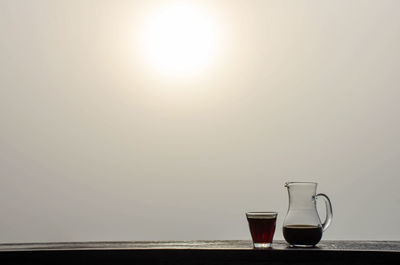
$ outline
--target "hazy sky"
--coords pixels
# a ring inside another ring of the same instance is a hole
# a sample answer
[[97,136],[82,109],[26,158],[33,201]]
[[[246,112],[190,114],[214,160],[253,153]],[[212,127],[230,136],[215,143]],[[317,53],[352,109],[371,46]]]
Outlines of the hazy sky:
[[276,210],[279,214],[275,239],[282,239],[281,227],[288,205],[285,181],[315,181],[319,183],[318,190],[330,196],[333,206],[333,222],[322,239],[399,239],[400,107],[400,15],[400,1],[335,0],[285,1],[106,1],[0,0],[0,242],[126,240],[250,239],[244,212],[251,210]]

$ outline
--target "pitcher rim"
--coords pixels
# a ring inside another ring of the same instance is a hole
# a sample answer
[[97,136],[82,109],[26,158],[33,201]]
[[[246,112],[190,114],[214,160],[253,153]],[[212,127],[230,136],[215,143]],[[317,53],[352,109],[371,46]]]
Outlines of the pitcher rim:
[[315,182],[286,182],[285,185],[285,187],[288,187],[290,185],[295,184],[308,185],[312,185],[310,184],[315,185],[319,184],[316,182]]

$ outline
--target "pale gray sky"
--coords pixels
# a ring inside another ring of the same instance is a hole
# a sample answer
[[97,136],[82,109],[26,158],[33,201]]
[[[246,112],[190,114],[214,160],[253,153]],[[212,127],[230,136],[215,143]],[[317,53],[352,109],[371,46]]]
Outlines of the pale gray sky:
[[[334,212],[333,221],[323,239],[399,239],[400,129],[400,52],[400,1],[335,0],[285,1],[196,1],[186,26],[196,28],[191,40],[175,50],[174,39],[183,36],[172,32],[167,16],[160,22],[156,18],[166,6],[178,6],[184,2],[146,1],[104,1],[0,0],[0,242],[122,240],[250,239],[244,212],[250,210],[276,210],[279,214],[275,239],[282,239],[281,227],[288,205],[287,193],[283,185],[287,181],[317,181],[319,191],[330,195]],[[150,34],[154,19],[167,27],[162,29],[169,39],[156,39],[157,59],[152,58],[145,39]],[[177,70],[196,69],[190,72],[167,72],[178,63]]]

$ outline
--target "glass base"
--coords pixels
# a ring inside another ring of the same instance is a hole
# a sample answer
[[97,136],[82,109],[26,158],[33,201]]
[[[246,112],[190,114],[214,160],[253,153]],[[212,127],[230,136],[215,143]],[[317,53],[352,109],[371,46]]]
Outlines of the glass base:
[[271,248],[272,244],[270,243],[253,243],[254,248],[257,249]]

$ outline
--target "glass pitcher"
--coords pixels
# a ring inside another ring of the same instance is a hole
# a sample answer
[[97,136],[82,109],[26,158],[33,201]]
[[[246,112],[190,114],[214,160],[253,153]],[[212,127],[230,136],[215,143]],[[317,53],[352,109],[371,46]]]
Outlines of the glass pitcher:
[[[283,234],[285,239],[289,244],[290,246],[301,247],[313,247],[321,240],[323,232],[327,229],[331,222],[332,218],[332,208],[330,200],[327,195],[321,193],[316,194],[317,183],[313,182],[287,182],[284,186],[288,189],[289,201],[289,205],[287,213],[283,223]],[[316,199],[318,199],[321,198],[325,201],[326,209],[326,219],[322,224],[318,214],[316,204]]]

